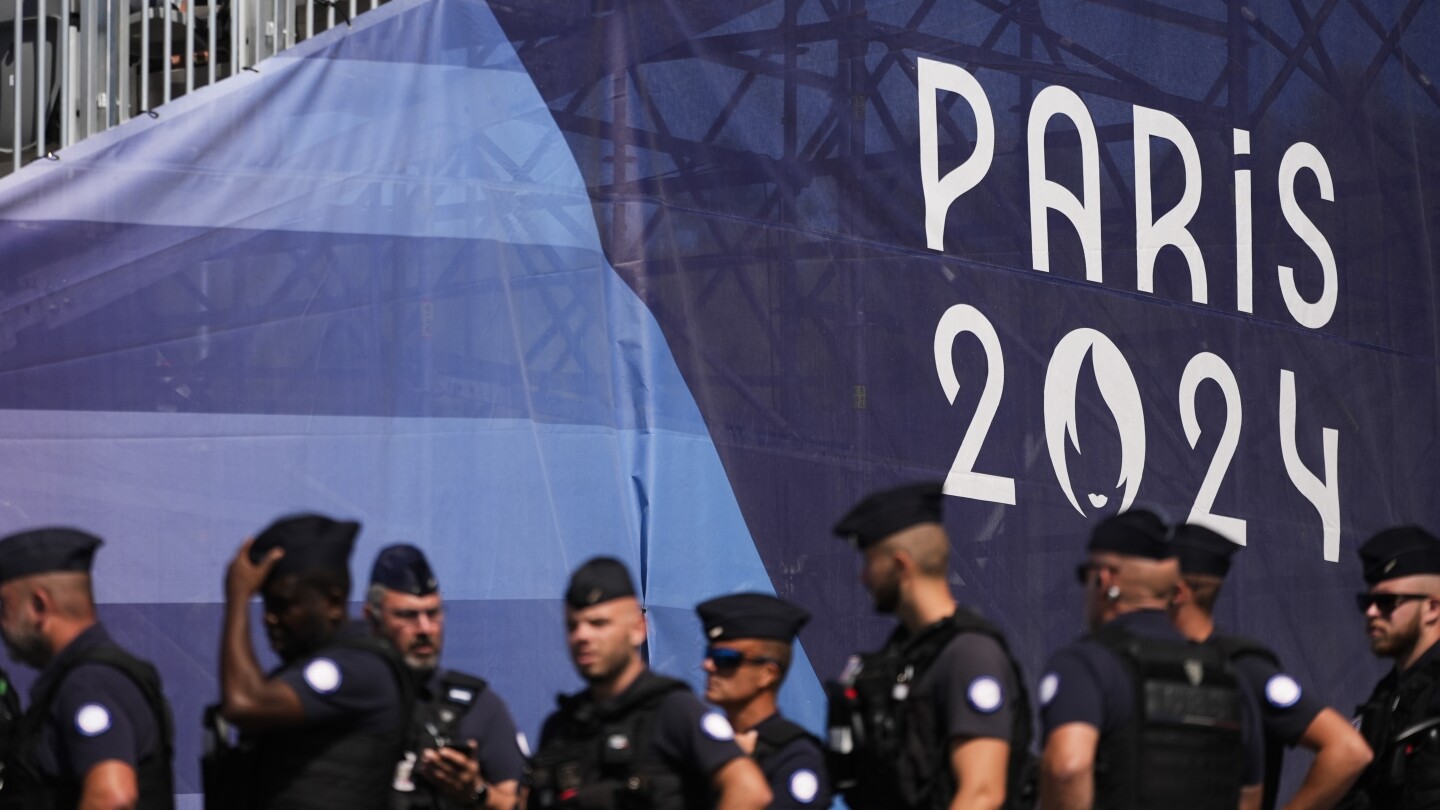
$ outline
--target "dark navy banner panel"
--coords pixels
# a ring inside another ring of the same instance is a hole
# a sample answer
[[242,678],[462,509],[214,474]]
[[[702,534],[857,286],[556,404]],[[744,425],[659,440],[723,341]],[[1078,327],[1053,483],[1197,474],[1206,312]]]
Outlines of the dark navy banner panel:
[[365,523],[351,568],[362,579],[379,546],[406,539],[428,550],[451,608],[445,661],[490,679],[532,736],[559,691],[578,688],[564,651],[560,593],[573,566],[601,552],[627,560],[645,592],[652,664],[699,684],[702,641],[692,605],[717,594],[756,589],[795,600],[814,612],[782,705],[815,730],[823,719],[822,681],[889,631],[859,584],[859,559],[829,528],[866,491],[921,478],[945,479],[955,595],[1005,626],[1033,680],[1048,652],[1083,630],[1074,569],[1097,519],[1138,503],[1214,528],[1244,546],[1218,605],[1224,628],[1265,639],[1319,696],[1348,714],[1385,667],[1370,657],[1350,593],[1363,587],[1354,550],[1373,531],[1406,521],[1438,528],[1436,281],[1440,251],[1440,10],[1433,4],[1379,0],[1316,4],[814,0],[647,0],[607,4],[396,0],[257,66],[0,181],[0,531],[55,521],[82,525],[107,537],[95,570],[102,615],[118,636],[158,662],[177,706],[179,789],[194,795],[200,708],[214,698],[223,568],[242,540],[282,512],[317,509]]

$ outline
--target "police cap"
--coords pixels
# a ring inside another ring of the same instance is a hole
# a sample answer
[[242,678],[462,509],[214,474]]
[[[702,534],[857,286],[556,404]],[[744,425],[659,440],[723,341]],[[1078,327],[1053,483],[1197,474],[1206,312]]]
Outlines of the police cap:
[[1168,559],[1176,556],[1176,550],[1171,540],[1171,532],[1163,520],[1155,513],[1145,509],[1132,509],[1107,518],[1099,523],[1093,531],[1088,547],[1090,552],[1107,552],[1136,557],[1158,560]]
[[1389,579],[1422,574],[1440,574],[1440,540],[1422,528],[1412,525],[1387,529],[1370,538],[1359,550],[1366,582],[1372,585]]
[[1204,575],[1222,578],[1226,576],[1231,564],[1231,558],[1241,547],[1213,530],[1194,524],[1184,524],[1175,528],[1173,541],[1182,574]]
[[55,572],[89,573],[95,551],[103,543],[100,538],[78,529],[62,527],[45,527],[19,532],[0,539],[0,583],[31,575]]
[[833,528],[835,534],[849,542],[853,547],[862,550],[879,543],[894,534],[919,524],[928,523],[941,523],[942,482],[934,481],[913,484],[872,493],[851,509]]
[[326,570],[348,572],[348,560],[361,524],[351,521],[337,521],[318,514],[301,514],[278,519],[263,531],[252,544],[249,555],[252,562],[257,563],[273,548],[282,548],[285,554],[270,573],[272,577]]
[[423,552],[417,547],[407,544],[394,544],[383,548],[377,556],[373,565],[370,580],[370,585],[379,585],[387,589],[417,596],[424,596],[438,592],[438,582]]
[[810,619],[810,613],[803,608],[770,595],[758,593],[742,593],[718,597],[701,603],[695,608],[710,641],[723,641],[737,639],[761,639],[791,643],[798,632]]
[[565,595],[566,604],[578,610],[618,598],[635,596],[636,592],[628,570],[622,562],[615,558],[602,556],[593,558],[583,564],[573,573]]

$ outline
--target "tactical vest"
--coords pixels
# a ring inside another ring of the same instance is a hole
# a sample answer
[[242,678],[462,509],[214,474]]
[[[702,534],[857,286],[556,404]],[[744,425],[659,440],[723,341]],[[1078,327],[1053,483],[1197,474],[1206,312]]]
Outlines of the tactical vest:
[[849,683],[828,683],[830,707],[827,767],[833,784],[853,810],[889,809],[928,810],[948,807],[957,787],[948,758],[948,744],[937,709],[926,696],[912,694],[913,685],[927,672],[944,648],[961,633],[979,633],[995,639],[1010,661],[1016,684],[1022,685],[1011,698],[1013,715],[1004,808],[1029,808],[1035,803],[1037,762],[1030,750],[1032,730],[1031,708],[1023,686],[1025,679],[998,628],[963,607],[949,618],[927,628],[902,643],[889,643],[880,652],[861,656],[859,668]]
[[[1388,678],[1379,685],[1369,701],[1357,709],[1360,730],[1376,757],[1357,783],[1354,793],[1369,800],[1368,807],[1401,810],[1433,810],[1440,807],[1440,726],[1432,722],[1440,718],[1440,657],[1432,657],[1429,661],[1400,677],[1398,683],[1385,688]],[[1346,806],[1367,806],[1362,800]]]
[[[206,764],[206,810],[387,810],[395,766],[403,751],[404,736],[397,733],[364,732],[333,723],[317,727],[285,728],[242,738],[240,748],[218,755]],[[325,649],[359,649],[378,655],[387,663],[400,689],[402,717],[410,717],[414,688],[409,671],[401,658],[387,643],[361,634],[340,636]]]
[[658,707],[667,695],[689,688],[680,681],[648,673],[617,700],[601,707],[585,693],[560,697],[557,715],[547,727],[547,736],[531,765],[529,806],[546,810],[559,807],[568,810],[674,810],[710,807],[709,783],[689,785],[689,790],[679,774],[661,769],[652,757],[647,757]]
[[1241,696],[1232,665],[1218,648],[1176,640],[1141,638],[1111,624],[1090,636],[1117,654],[1130,671],[1134,698],[1128,723],[1100,737],[1095,768],[1095,809],[1100,810],[1233,810],[1238,804],[1245,764],[1241,732]]
[[762,769],[769,758],[795,741],[805,737],[810,739],[823,750],[821,742],[801,726],[781,717],[777,717],[757,727],[756,746],[751,756]]
[[396,766],[391,805],[392,810],[447,810],[453,806],[413,773],[420,752],[427,748],[436,749],[450,742],[462,745],[466,742],[456,736],[460,723],[488,687],[483,679],[447,670],[437,678],[438,690],[427,702],[417,701],[411,714],[404,756]]
[[[1214,634],[1205,643],[1214,646],[1232,663],[1238,663],[1242,658],[1255,657],[1264,660],[1277,669],[1282,668],[1279,658],[1272,650],[1255,640],[1240,636]],[[1264,737],[1265,771],[1261,810],[1273,810],[1276,806],[1279,783],[1285,750],[1285,745],[1281,740],[1272,738],[1267,732]]]
[[111,667],[121,672],[138,687],[147,706],[154,715],[158,736],[156,748],[137,764],[138,810],[174,810],[174,790],[171,766],[173,755],[173,725],[169,707],[164,697],[159,675],[152,665],[133,656],[111,642],[106,641],[79,652],[67,661],[43,691],[33,695],[32,704],[21,720],[10,757],[4,767],[3,787],[0,791],[0,808],[23,810],[59,809],[70,810],[80,805],[84,778],[64,779],[43,774],[38,767],[37,754],[43,732],[61,685],[74,669],[83,664],[97,664]]

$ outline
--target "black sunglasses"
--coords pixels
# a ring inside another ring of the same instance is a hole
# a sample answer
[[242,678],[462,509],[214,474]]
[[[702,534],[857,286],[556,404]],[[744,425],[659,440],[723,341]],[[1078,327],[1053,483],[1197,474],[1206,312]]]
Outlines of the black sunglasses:
[[733,671],[743,664],[780,664],[777,660],[767,657],[751,657],[736,649],[727,648],[707,647],[704,657],[709,660],[717,671],[726,672]]
[[1097,571],[1108,570],[1112,572],[1119,571],[1115,566],[1105,565],[1096,563],[1086,562],[1078,565],[1075,572],[1078,583],[1083,586],[1088,585],[1092,573]]
[[1356,606],[1361,613],[1366,613],[1373,604],[1382,615],[1388,616],[1397,608],[1399,604],[1407,600],[1432,598],[1427,594],[1368,593],[1362,593],[1355,596]]

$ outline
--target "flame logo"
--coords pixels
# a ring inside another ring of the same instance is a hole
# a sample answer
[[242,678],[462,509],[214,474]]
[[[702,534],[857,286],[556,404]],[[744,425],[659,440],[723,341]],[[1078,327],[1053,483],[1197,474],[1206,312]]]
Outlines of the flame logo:
[[[1143,409],[1137,383],[1129,366],[1121,352],[1107,336],[1093,329],[1083,328],[1068,333],[1055,349],[1046,372],[1044,391],[1045,426],[1047,446],[1058,481],[1069,502],[1082,516],[1086,515],[1073,490],[1068,471],[1065,442],[1067,438],[1077,454],[1081,453],[1076,416],[1076,391],[1081,368],[1087,355],[1093,356],[1092,363],[1102,398],[1115,420],[1121,443],[1121,468],[1115,487],[1125,485],[1120,511],[1128,509],[1134,501],[1143,476],[1146,451],[1146,438]],[[1091,493],[1087,497],[1095,508],[1103,507],[1109,501],[1106,496]]]

